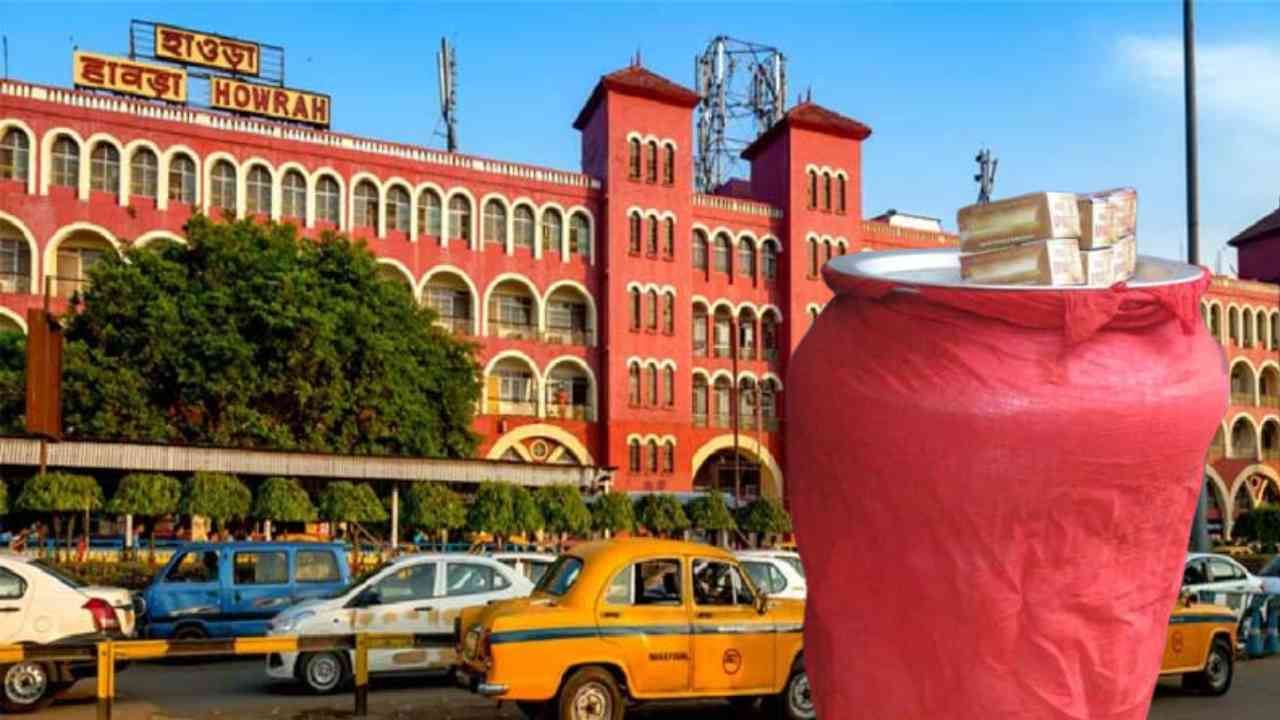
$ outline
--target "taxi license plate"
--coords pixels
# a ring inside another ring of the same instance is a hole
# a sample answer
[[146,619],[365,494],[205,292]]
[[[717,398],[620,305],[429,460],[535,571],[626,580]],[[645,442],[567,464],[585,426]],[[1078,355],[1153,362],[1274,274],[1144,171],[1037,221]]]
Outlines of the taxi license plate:
[[475,658],[477,650],[479,638],[479,629],[471,629],[464,640],[463,651],[463,658],[468,660]]

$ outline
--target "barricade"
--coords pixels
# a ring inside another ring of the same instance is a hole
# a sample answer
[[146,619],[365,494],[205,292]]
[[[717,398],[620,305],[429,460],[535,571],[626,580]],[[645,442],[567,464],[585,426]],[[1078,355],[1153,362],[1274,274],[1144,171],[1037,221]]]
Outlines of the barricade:
[[353,651],[354,718],[368,715],[369,651],[383,649],[419,649],[453,647],[453,642],[442,642],[438,635],[359,633],[351,635],[301,636],[282,636],[217,640],[125,640],[73,645],[45,646],[0,645],[0,664],[9,664],[27,660],[39,660],[49,662],[97,662],[97,720],[111,720],[116,688],[116,666],[127,661],[185,657],[248,656],[287,652],[313,652],[337,650]]

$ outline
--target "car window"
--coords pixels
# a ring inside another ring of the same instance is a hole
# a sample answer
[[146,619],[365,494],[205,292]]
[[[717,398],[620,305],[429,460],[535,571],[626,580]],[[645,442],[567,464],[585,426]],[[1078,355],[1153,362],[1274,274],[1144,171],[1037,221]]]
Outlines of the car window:
[[561,555],[549,568],[535,586],[534,592],[560,596],[568,592],[575,583],[581,572],[584,562],[579,558],[569,555]]
[[788,582],[784,574],[773,565],[768,566],[771,583],[768,590],[769,594],[775,594],[780,593],[787,588]]
[[533,561],[526,564],[526,576],[535,584],[539,582],[552,563],[547,561]]
[[605,603],[611,605],[679,606],[683,603],[681,588],[681,565],[679,559],[655,559],[638,562],[628,566],[615,575],[606,594]]
[[803,564],[799,557],[784,556],[781,559],[793,568],[801,578],[805,578],[805,573]]
[[496,591],[506,588],[510,585],[509,581],[491,566],[475,563],[458,563],[450,562],[448,566],[446,577],[446,595],[455,596]]
[[23,598],[26,588],[26,582],[18,575],[4,568],[0,568],[0,600],[13,600]]
[[377,583],[376,589],[381,603],[392,603],[433,598],[436,594],[436,582],[437,562],[421,562],[398,570],[386,576]]
[[723,561],[695,560],[693,566],[694,599],[696,604],[704,606],[721,606],[752,605],[755,600],[743,579],[737,566]]
[[1187,562],[1184,571],[1183,586],[1202,584],[1208,582],[1208,580],[1203,560],[1192,560]]
[[1215,559],[1211,559],[1209,563],[1210,573],[1210,581],[1215,582],[1226,581],[1238,579],[1242,579],[1243,575],[1230,563],[1223,560]]
[[237,585],[273,584],[286,584],[288,580],[288,554],[284,551],[240,551],[233,554],[233,582]]
[[509,567],[515,568],[516,564],[516,560],[513,558],[499,558],[497,561]]
[[68,587],[75,589],[86,587],[86,584],[66,574],[62,571],[42,560],[33,560],[30,565],[42,571]]
[[772,568],[767,562],[743,561],[742,566],[756,588],[763,589],[768,592],[773,592],[772,587],[772,581],[769,572]]
[[218,554],[213,551],[190,551],[183,554],[171,567],[165,577],[166,582],[181,583],[210,583],[218,581]]
[[297,582],[337,582],[341,580],[341,574],[335,554],[331,551],[301,550],[296,553],[296,563],[295,578]]

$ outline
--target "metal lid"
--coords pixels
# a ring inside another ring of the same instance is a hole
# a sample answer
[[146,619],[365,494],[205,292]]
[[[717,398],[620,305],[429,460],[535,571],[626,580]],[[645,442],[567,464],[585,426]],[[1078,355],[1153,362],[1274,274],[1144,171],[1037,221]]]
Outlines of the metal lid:
[[[912,250],[852,253],[833,258],[827,263],[832,271],[851,276],[899,282],[901,290],[910,291],[912,287],[924,286],[961,288],[972,290],[1030,291],[1097,290],[1100,286],[1056,286],[981,284],[964,282],[960,275],[959,259],[961,254],[958,249],[924,249]],[[1203,269],[1189,264],[1151,256],[1138,256],[1135,276],[1126,282],[1127,287],[1138,288],[1163,286],[1194,281],[1201,275]]]

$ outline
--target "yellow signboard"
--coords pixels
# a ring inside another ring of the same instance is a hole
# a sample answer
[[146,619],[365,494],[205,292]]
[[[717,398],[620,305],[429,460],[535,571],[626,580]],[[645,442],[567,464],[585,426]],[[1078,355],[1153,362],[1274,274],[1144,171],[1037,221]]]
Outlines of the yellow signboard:
[[258,44],[217,35],[187,30],[171,26],[156,24],[155,29],[155,58],[224,70],[244,75],[259,75],[261,67],[261,48]]
[[326,95],[291,89],[268,86],[215,76],[210,78],[210,106],[215,108],[310,124],[327,129],[330,122],[330,98]]
[[73,81],[76,86],[108,90],[150,98],[184,103],[187,98],[187,74],[181,69],[146,63],[119,57],[76,51],[73,57]]

